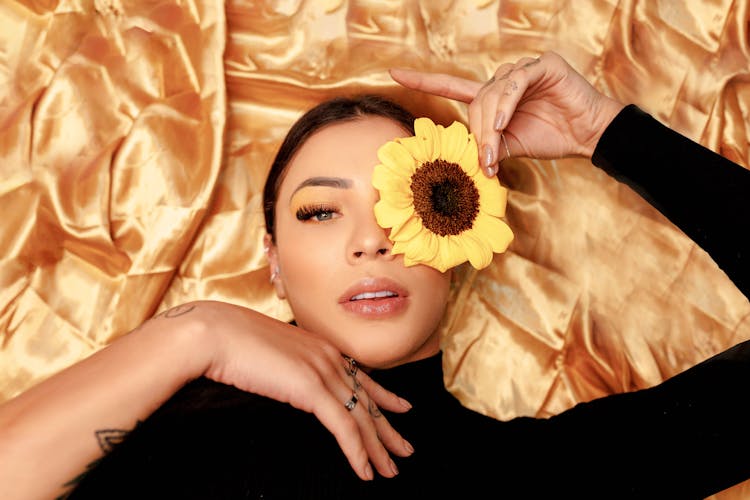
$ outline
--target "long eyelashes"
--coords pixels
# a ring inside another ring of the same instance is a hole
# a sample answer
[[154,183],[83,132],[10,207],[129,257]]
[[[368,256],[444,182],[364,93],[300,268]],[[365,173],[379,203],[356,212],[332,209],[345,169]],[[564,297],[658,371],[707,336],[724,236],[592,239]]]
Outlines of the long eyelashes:
[[301,221],[314,220],[318,222],[321,222],[333,219],[338,215],[338,209],[334,206],[321,203],[319,204],[305,205],[296,210],[296,218]]

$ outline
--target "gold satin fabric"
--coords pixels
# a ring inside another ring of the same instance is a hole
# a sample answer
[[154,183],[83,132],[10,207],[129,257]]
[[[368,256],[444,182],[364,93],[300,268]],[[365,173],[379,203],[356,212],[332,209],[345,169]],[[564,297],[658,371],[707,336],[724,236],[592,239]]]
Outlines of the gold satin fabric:
[[[562,2],[553,0],[257,1],[13,0],[0,3],[0,400],[8,398],[104,346],[160,310],[194,298],[217,299],[249,306],[282,319],[291,319],[288,307],[273,296],[261,243],[263,227],[261,192],[266,171],[286,130],[302,111],[329,96],[365,91],[381,92],[444,124],[467,117],[465,106],[399,89],[386,74],[389,67],[404,66],[486,80],[501,63],[555,49],[603,92],[640,106],[676,130],[745,166],[750,162],[748,2],[725,0],[659,0]],[[515,159],[503,163],[501,178],[510,189],[507,219],[517,236],[510,249],[482,272],[461,268],[463,280],[444,322],[446,385],[468,406],[501,419],[522,415],[546,416],[601,395],[650,386],[750,336],[750,305],[708,256],[633,192],[581,159],[542,161]],[[750,486],[741,484],[715,497],[747,498]]]

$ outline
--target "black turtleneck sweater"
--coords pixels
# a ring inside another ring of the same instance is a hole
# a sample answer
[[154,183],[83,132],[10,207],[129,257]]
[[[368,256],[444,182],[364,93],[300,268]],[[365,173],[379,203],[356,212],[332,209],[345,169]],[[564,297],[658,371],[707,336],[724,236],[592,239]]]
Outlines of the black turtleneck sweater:
[[[440,355],[387,370],[372,372],[373,379],[413,403],[413,409],[403,415],[384,412],[394,428],[414,445],[416,452],[408,458],[393,457],[401,472],[396,478],[362,481],[354,474],[332,435],[313,416],[284,404],[202,378],[187,384],[85,475],[70,498],[284,499],[289,498],[337,499],[398,498],[703,498],[750,477],[750,344],[746,341],[650,389],[605,397],[573,408],[549,419],[517,418],[503,423],[463,407],[444,387]],[[750,279],[748,224],[750,213],[750,172],[672,131],[632,105],[620,113],[602,136],[592,161],[637,191],[702,246],[747,296]]]

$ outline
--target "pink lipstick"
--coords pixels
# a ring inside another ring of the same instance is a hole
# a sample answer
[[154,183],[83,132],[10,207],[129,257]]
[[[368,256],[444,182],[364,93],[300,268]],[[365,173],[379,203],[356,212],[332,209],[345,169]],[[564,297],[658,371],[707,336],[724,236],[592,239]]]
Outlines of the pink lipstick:
[[394,281],[386,278],[367,278],[357,282],[352,286],[339,298],[339,302],[346,310],[364,318],[373,319],[382,319],[398,315],[405,310],[408,305],[408,293],[405,288]]

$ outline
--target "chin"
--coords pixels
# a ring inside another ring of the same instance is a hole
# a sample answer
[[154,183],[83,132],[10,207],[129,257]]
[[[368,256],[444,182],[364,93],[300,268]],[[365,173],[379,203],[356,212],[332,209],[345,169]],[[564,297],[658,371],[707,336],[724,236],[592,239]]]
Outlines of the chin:
[[409,338],[402,332],[394,332],[390,339],[388,335],[383,334],[384,329],[389,328],[385,325],[381,325],[378,332],[379,336],[375,339],[371,336],[353,345],[350,341],[340,348],[364,367],[380,369],[390,368],[435,354],[439,351],[439,344],[435,335],[428,335],[419,339]]
[[[421,323],[408,315],[376,321],[359,319],[348,314],[340,315],[334,311],[330,314],[315,314],[306,321],[301,317],[298,321],[298,325],[310,331],[319,333],[337,347],[341,353],[354,358],[360,365],[370,368],[388,368],[435,354],[439,351],[439,342],[436,329]],[[326,322],[321,322],[319,318],[326,318]]]

